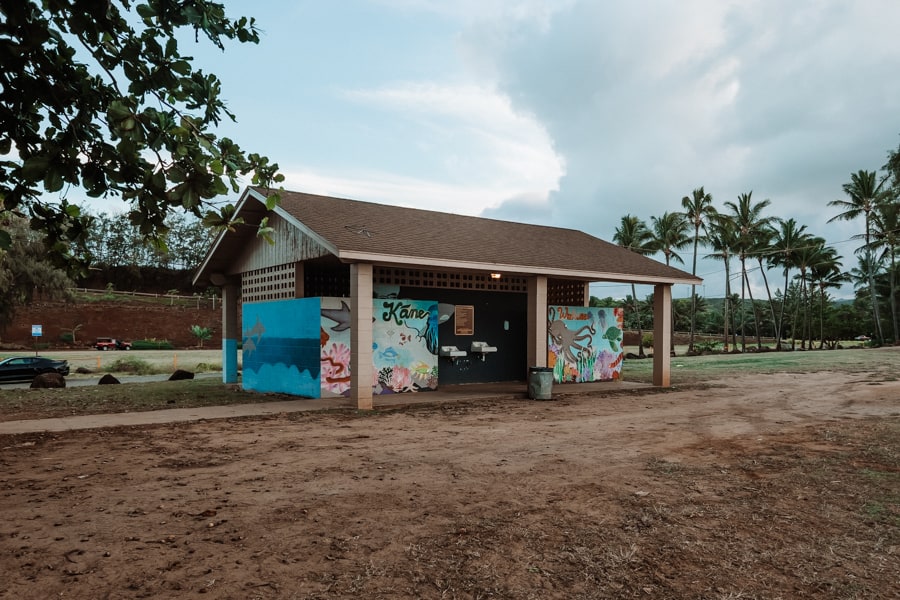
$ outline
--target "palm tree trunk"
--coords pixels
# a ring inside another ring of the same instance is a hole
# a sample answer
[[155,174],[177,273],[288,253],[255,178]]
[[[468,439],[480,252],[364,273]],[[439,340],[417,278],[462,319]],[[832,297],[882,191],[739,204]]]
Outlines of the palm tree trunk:
[[[693,354],[694,348],[695,326],[696,302],[695,285],[691,284],[691,313],[690,324],[689,345],[688,352]],[[693,254],[692,275],[696,276],[697,256],[698,252],[699,230],[699,226],[695,226],[695,230]]]
[[[671,323],[671,336],[670,353],[673,357],[675,354],[675,300],[673,295],[671,302],[671,312],[672,316]],[[670,257],[669,253],[666,253],[666,265],[669,266],[670,261]]]
[[741,297],[740,316],[741,338],[741,353],[746,352],[745,318],[744,314],[745,310],[745,281],[746,277],[745,256],[742,254],[740,259],[742,275],[741,284]]
[[639,303],[636,294],[635,284],[631,283],[632,295],[636,319],[637,319],[637,326],[639,338],[638,339],[638,354],[641,359],[645,357],[643,346],[643,336]]
[[788,294],[789,269],[785,266],[785,280],[781,305],[781,308],[778,320],[778,325],[776,333],[777,341],[777,349],[782,350],[782,340],[784,320],[784,316],[786,305],[787,294]]
[[748,295],[751,302],[751,308],[754,319],[755,331],[757,343],[757,350],[761,349],[760,321],[758,311],[752,294],[752,290],[749,281],[749,274],[747,274],[746,286]]
[[870,294],[872,303],[875,332],[875,338],[879,346],[883,344],[884,340],[880,322],[877,297],[874,279],[874,261],[870,244],[870,220],[869,213],[865,212],[865,231],[866,253]]
[[810,312],[809,307],[810,301],[809,290],[804,277],[801,283],[802,289],[801,287],[803,302],[803,325],[802,332],[801,349],[807,349],[807,341],[811,336],[811,327],[809,315]]
[[882,345],[884,340],[880,322],[877,297],[875,289],[874,272],[874,263],[871,258],[871,250],[867,251],[868,257],[868,269],[869,289],[872,305],[874,326],[875,330],[875,337],[878,345]]
[[825,299],[825,289],[821,282],[819,285],[820,301],[820,316],[819,314],[820,322],[820,344],[819,349],[824,349],[825,345],[824,332],[824,321]]
[[802,325],[799,318],[802,305],[802,299],[803,279],[805,276],[801,269],[800,278],[800,282],[797,289],[797,296],[795,304],[792,325],[792,337],[791,348],[793,351],[796,347],[796,340],[799,333],[801,341],[804,334]]
[[894,248],[890,247],[891,257],[891,269],[889,277],[890,285],[891,303],[893,334],[893,343],[896,345],[900,339],[900,330],[898,330],[898,321],[897,298],[895,278],[896,274],[896,268]]
[[725,296],[723,304],[723,311],[724,319],[723,323],[724,333],[723,352],[727,354],[729,351],[729,342],[728,338],[729,334],[729,313],[730,289],[730,271],[728,262],[726,258],[725,265],[725,274],[726,278],[725,285]]
[[[766,274],[763,268],[763,262],[761,258],[759,261],[761,272],[763,276],[765,286],[773,322],[773,326],[775,329],[775,335],[777,341],[780,337],[779,324],[778,325],[774,303],[768,283]],[[778,344],[776,340],[776,348]]]

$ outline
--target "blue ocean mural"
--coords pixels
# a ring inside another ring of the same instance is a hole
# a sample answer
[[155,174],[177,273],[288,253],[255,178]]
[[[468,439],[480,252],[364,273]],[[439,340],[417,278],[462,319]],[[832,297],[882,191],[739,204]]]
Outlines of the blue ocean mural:
[[316,298],[297,299],[243,304],[242,310],[242,384],[245,389],[263,392],[279,392],[316,398],[320,396],[320,299]]
[[550,306],[548,310],[548,365],[553,369],[555,382],[587,382],[619,379],[621,375],[623,352],[623,323],[624,311],[620,308],[580,307]]

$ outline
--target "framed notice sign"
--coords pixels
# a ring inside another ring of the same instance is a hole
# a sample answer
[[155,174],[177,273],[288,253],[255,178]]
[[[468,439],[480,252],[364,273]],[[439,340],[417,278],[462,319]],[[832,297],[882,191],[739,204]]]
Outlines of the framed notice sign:
[[474,335],[474,306],[468,305],[457,305],[455,308],[455,335]]

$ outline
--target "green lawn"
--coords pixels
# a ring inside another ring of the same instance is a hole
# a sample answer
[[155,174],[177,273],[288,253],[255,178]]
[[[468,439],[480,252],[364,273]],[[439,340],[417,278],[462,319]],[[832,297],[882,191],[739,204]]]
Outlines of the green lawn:
[[[733,374],[756,373],[836,371],[852,373],[875,373],[888,380],[896,380],[900,374],[900,347],[860,348],[837,350],[823,350],[734,354],[717,354],[698,356],[677,355],[671,359],[672,371],[671,381],[673,385],[713,381]],[[625,360],[622,377],[626,380],[652,382],[652,359],[636,360]]]

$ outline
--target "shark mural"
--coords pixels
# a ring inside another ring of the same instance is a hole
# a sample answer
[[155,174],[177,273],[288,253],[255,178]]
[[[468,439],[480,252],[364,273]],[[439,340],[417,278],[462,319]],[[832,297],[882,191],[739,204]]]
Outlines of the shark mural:
[[619,379],[621,375],[623,352],[622,344],[623,310],[619,308],[577,307],[552,306],[548,308],[548,363],[553,370],[555,382],[587,382]]

